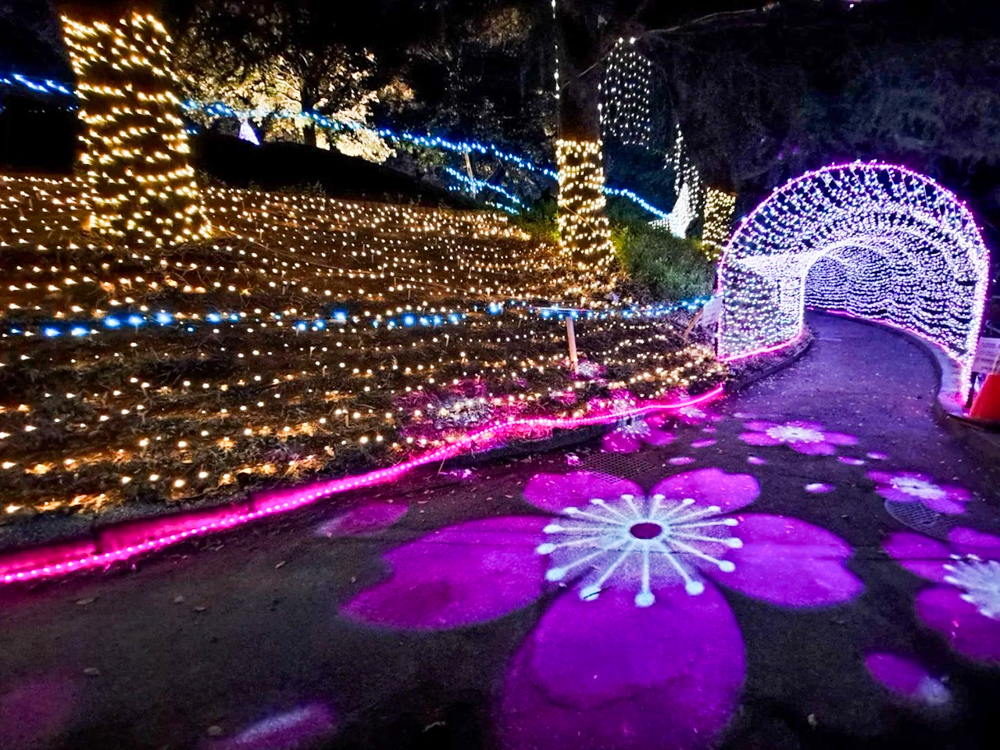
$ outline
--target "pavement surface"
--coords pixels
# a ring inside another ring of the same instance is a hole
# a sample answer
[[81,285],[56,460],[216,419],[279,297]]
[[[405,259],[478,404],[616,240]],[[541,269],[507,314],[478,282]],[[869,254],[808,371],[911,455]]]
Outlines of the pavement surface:
[[[813,314],[814,347],[792,367],[683,420],[630,429],[644,448],[630,453],[601,451],[601,442],[503,463],[422,475],[389,489],[350,496],[100,572],[0,591],[0,748],[537,748],[996,748],[1000,732],[1000,567],[981,554],[947,582],[938,570],[974,531],[1000,535],[1000,466],[976,462],[933,416],[935,369],[923,348],[893,331],[843,319]],[[685,536],[648,508],[656,484],[676,476],[703,511],[700,520],[731,509],[737,525],[698,526],[709,539]],[[609,490],[606,505],[572,522],[552,514],[601,492],[594,471],[634,482],[640,513],[612,529],[628,502]],[[818,424],[790,434],[833,455],[811,455],[774,441],[773,426],[803,420]],[[598,547],[570,527],[576,522],[597,533]],[[928,479],[896,481],[900,472],[918,472]],[[743,548],[727,547],[727,534],[733,530]]]

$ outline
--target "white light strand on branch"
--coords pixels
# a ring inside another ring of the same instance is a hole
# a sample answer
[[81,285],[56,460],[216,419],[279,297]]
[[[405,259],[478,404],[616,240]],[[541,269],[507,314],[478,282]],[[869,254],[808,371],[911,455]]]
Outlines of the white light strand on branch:
[[726,248],[718,276],[724,305],[719,338],[720,355],[732,359],[793,340],[802,330],[805,305],[840,311],[906,329],[939,345],[960,365],[962,398],[968,394],[971,368],[981,324],[989,270],[989,254],[971,212],[953,193],[926,177],[900,166],[857,162],[812,171],[780,187],[742,222]]
[[635,39],[620,38],[608,56],[601,88],[602,100],[601,117],[604,140],[616,140],[626,145],[645,146],[650,142],[652,131],[651,106],[652,63],[634,48]]
[[666,160],[666,167],[671,169],[674,174],[675,203],[670,214],[664,219],[653,220],[652,226],[669,230],[676,237],[685,238],[691,224],[700,213],[704,198],[704,190],[697,169],[687,154],[682,131],[678,124],[673,148]]

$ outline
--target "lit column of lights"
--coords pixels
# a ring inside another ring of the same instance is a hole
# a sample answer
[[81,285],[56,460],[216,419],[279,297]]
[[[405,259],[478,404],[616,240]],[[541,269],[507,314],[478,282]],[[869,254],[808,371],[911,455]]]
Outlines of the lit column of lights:
[[719,287],[724,300],[718,349],[723,357],[739,357],[795,339],[802,329],[805,304],[830,309],[904,328],[941,346],[960,365],[962,397],[968,393],[971,362],[975,354],[988,282],[989,255],[971,212],[954,194],[927,177],[899,166],[857,162],[809,172],[781,186],[740,224],[726,248],[719,272]]
[[153,16],[133,14],[112,24],[101,21],[82,23],[62,17],[65,40],[78,81],[77,92],[80,103],[80,117],[84,125],[81,163],[87,188],[86,196],[91,208],[86,226],[115,242],[125,240],[145,247],[181,243],[208,236],[208,226],[201,215],[199,191],[188,158],[190,151],[181,117],[180,100],[173,94],[178,82],[170,66],[171,39],[164,28]]
[[705,192],[702,240],[714,255],[720,252],[729,239],[732,226],[736,199],[736,194],[716,189],[708,186]]
[[652,63],[635,48],[635,38],[625,39],[620,37],[607,57],[603,81],[601,87],[602,98],[601,120],[605,140],[614,139],[626,145],[646,146],[652,135],[651,97]]
[[598,141],[580,141],[559,139],[556,146],[559,180],[558,203],[558,224],[561,248],[578,271],[590,280],[588,288],[593,289],[599,285],[602,274],[608,270],[613,256],[609,223],[604,211],[606,203],[603,191],[604,177],[602,158],[602,144]]

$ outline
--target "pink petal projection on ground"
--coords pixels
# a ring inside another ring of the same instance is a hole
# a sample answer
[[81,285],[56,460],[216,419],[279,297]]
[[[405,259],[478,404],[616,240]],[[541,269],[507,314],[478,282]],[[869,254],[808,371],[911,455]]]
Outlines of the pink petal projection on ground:
[[319,535],[327,537],[359,535],[375,533],[391,526],[407,513],[408,507],[404,504],[375,503],[354,509],[321,524],[316,531]]
[[831,492],[836,488],[833,485],[825,483],[811,483],[804,486],[807,493],[814,494],[825,494]]
[[932,707],[941,706],[950,702],[951,698],[950,692],[942,682],[931,675],[920,665],[913,661],[890,653],[870,653],[865,658],[865,665],[872,677],[894,694],[905,699]]
[[725,558],[735,564],[735,570],[729,573],[711,569],[705,570],[713,579],[745,595],[787,607],[809,607],[833,605],[850,600],[863,591],[863,583],[843,565],[853,550],[848,544],[829,531],[797,519],[780,516],[757,514],[738,515],[739,523],[734,534],[744,542],[742,548],[729,550]]
[[385,580],[360,593],[341,609],[342,616],[372,625],[409,630],[441,630],[483,622],[505,615],[536,600],[544,592],[546,560],[534,550],[543,536],[542,528],[552,520],[544,517],[503,517],[467,522],[440,530],[388,552],[384,557],[391,571]]
[[647,608],[636,607],[630,592],[608,591],[591,602],[569,595],[558,598],[514,657],[504,683],[498,707],[498,723],[502,746],[507,750],[564,750],[587,747],[615,750],[698,749],[712,747],[737,707],[745,672],[744,648],[739,628],[725,599],[710,584],[702,594],[690,597],[680,585],[658,592],[656,604]]

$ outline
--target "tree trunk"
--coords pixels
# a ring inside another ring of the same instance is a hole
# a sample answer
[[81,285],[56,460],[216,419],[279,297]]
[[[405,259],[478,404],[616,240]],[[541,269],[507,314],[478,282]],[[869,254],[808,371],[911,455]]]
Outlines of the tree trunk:
[[[312,112],[318,100],[316,92],[316,87],[309,82],[304,81],[300,91],[300,101],[302,113],[304,114]],[[303,141],[307,146],[317,147],[317,142],[316,123],[313,119],[308,119],[303,127]]]
[[559,134],[556,151],[559,174],[558,219],[561,246],[582,276],[575,289],[582,301],[607,288],[607,275],[613,256],[609,227],[605,212],[603,160],[600,121],[600,32],[597,12],[588,0],[557,0],[555,13],[558,62],[559,100],[558,104]]
[[556,36],[558,47],[558,64],[560,88],[558,113],[561,138],[582,141],[599,141],[601,136],[599,111],[601,70],[600,60],[601,54],[598,15],[592,4],[586,0],[556,0]]

